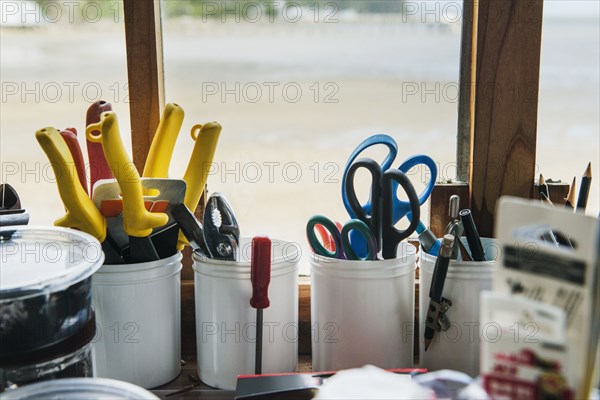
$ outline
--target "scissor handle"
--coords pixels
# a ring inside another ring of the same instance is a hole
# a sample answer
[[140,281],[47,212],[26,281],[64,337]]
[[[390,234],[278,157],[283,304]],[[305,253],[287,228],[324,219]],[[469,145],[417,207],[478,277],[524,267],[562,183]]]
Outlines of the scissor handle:
[[[306,233],[308,241],[314,252],[319,255],[330,258],[344,259],[343,247],[340,233],[335,223],[325,216],[319,215],[315,215],[309,219],[306,229]],[[327,250],[318,239],[315,232],[315,225],[320,225],[324,227],[332,237],[335,245],[335,250],[333,251]]]
[[[354,214],[356,219],[360,220],[368,226],[375,238],[378,250],[381,246],[381,192],[382,170],[379,164],[375,161],[369,158],[361,158],[350,166],[344,182],[346,185],[346,198]],[[371,207],[370,208],[370,215],[360,203],[357,197],[354,183],[354,179],[357,171],[362,168],[368,170],[371,175],[371,185],[369,194]],[[359,256],[364,257],[366,250],[366,242],[353,235],[352,242]]]
[[[342,246],[344,250],[347,259],[352,260],[377,260],[378,247],[375,236],[367,224],[358,219],[352,219],[343,226],[341,233]],[[367,255],[363,257],[360,256],[355,253],[350,242],[350,235],[354,232],[361,235],[367,244]]]
[[406,175],[410,169],[418,165],[425,165],[429,170],[431,177],[425,189],[419,194],[418,198],[421,205],[429,198],[437,180],[438,170],[437,165],[433,159],[426,155],[415,155],[410,157],[401,164],[398,169]]
[[[384,259],[396,258],[398,244],[403,240],[409,237],[416,229],[420,220],[420,204],[418,196],[412,184],[409,179],[402,171],[395,169],[390,169],[383,174],[382,185],[382,254]],[[405,191],[409,200],[410,210],[412,216],[410,224],[408,228],[404,230],[399,230],[395,228],[395,222],[393,219],[393,214],[396,195],[397,184],[399,184]]]
[[[351,218],[356,218],[357,216],[352,209],[347,195],[346,178],[351,166],[359,155],[361,153],[368,148],[375,145],[384,145],[389,148],[389,153],[381,164],[381,170],[384,171],[390,168],[397,155],[398,149],[397,144],[391,136],[384,134],[376,134],[366,139],[357,146],[350,156],[345,166],[342,181],[342,199],[345,207]],[[370,211],[370,201],[364,206],[367,211]]]
[[333,237],[329,233],[321,224],[316,224],[315,228],[319,236],[320,236],[321,242],[325,248],[331,251],[335,251],[335,246],[333,241]]

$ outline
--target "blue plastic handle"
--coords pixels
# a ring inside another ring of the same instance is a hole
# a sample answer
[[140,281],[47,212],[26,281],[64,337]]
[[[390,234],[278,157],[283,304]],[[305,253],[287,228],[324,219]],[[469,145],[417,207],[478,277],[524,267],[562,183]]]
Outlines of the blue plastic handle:
[[[357,218],[357,215],[352,208],[347,193],[346,178],[350,167],[361,153],[368,148],[377,145],[385,145],[389,150],[388,154],[381,164],[381,170],[384,172],[391,168],[398,152],[397,142],[390,136],[385,134],[376,134],[366,139],[357,146],[350,156],[344,169],[342,180],[342,199],[344,206],[352,219]],[[419,165],[424,165],[428,168],[431,175],[427,186],[418,196],[420,205],[426,202],[430,196],[437,180],[438,172],[437,165],[433,159],[426,155],[415,155],[404,161],[398,168],[401,171],[406,174],[412,168]],[[396,196],[393,203],[393,223],[396,223],[411,212],[411,207],[409,202],[401,200]],[[350,236],[353,249],[359,257],[367,257],[367,244],[364,238],[357,233],[351,232]],[[362,207],[366,213],[370,215],[372,211],[371,198]],[[417,231],[422,230],[426,227],[420,222]],[[398,184],[394,181],[394,193],[396,193]]]
[[[347,195],[346,178],[349,168],[360,154],[366,149],[375,145],[385,145],[390,150],[387,156],[381,164],[382,171],[385,171],[391,167],[397,155],[398,149],[396,141],[391,136],[384,134],[376,134],[366,139],[357,146],[350,156],[344,169],[342,180],[342,197],[343,203],[349,215],[353,219],[357,217],[356,213],[352,209]],[[371,213],[371,200],[369,200],[363,207],[366,213]]]
[[[440,239],[436,239],[436,240],[432,247],[426,252],[431,255],[437,256],[441,247],[441,243]],[[419,223],[415,231],[419,234],[423,233],[427,228],[423,223],[422,221],[419,221]],[[410,222],[411,220],[412,222],[412,213],[409,212],[406,216]]]
[[[420,205],[424,204],[430,196],[437,180],[438,170],[435,161],[427,155],[415,155],[404,161],[398,168],[401,171],[406,174],[412,168],[419,165],[425,165],[429,170],[431,176],[425,189],[418,196]],[[393,219],[395,224],[401,219],[411,212],[410,202],[402,200],[396,197],[393,203]],[[395,189],[397,189],[397,184],[395,184]]]

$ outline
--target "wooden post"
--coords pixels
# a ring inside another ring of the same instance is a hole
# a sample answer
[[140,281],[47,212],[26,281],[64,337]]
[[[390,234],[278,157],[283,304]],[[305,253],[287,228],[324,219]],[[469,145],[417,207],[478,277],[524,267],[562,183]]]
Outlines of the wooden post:
[[164,107],[164,83],[161,21],[159,0],[124,0],[124,7],[126,42],[128,76],[130,99],[130,113],[132,137],[133,161],[139,172],[143,171],[146,158],[154,135],[159,123],[161,112]]
[[[160,120],[161,113],[164,108],[164,83],[161,18],[159,0],[124,0],[124,6],[128,75],[130,98],[130,104],[131,134],[134,164],[140,173],[143,169],[152,141]],[[181,345],[183,355],[196,355],[195,326],[195,314],[194,291],[191,251],[189,247],[184,249],[182,262],[184,266],[181,277],[181,316],[182,328]],[[203,195],[199,205],[195,212],[197,217],[202,220],[205,196]]]
[[532,198],[535,164],[539,74],[543,0],[522,1],[516,0],[480,0],[475,6],[476,39],[475,101],[470,175],[471,207],[481,236],[491,236],[493,232],[493,221],[496,202],[501,195],[511,195],[526,198]]
[[475,7],[472,0],[465,0],[463,3],[463,9],[461,43],[460,62],[460,76],[458,113],[457,146],[456,158],[457,162],[457,172],[456,181],[465,183],[469,181],[469,170],[471,158],[472,132],[471,128],[475,94],[473,82],[474,78],[473,55],[475,48],[474,44],[475,30],[476,27],[473,21]]
[[430,198],[430,223],[429,228],[439,239],[443,236],[447,225],[450,221],[449,212],[449,198],[453,195],[457,195],[461,198],[460,205],[460,209],[469,208],[469,185],[465,183],[457,183],[443,184],[439,183],[435,185]]

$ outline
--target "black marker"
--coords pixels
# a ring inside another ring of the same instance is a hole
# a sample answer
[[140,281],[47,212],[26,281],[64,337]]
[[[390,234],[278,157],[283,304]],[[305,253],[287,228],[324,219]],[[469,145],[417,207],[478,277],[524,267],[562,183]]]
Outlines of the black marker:
[[465,209],[460,211],[460,215],[462,222],[465,234],[468,242],[471,255],[474,261],[486,261],[485,253],[476,227],[472,215],[471,210]]

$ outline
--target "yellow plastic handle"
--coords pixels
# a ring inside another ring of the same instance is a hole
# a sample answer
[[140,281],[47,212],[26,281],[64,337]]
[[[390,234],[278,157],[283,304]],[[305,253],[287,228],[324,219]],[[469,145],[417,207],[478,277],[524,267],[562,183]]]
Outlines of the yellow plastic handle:
[[[112,112],[104,112],[100,118],[100,122],[86,126],[86,136],[89,141],[102,143],[106,159],[119,185],[123,199],[123,227],[128,236],[145,237],[150,235],[153,229],[165,225],[168,221],[168,216],[163,213],[150,213],[145,209],[143,192],[139,174],[124,148],[119,129],[116,114]],[[100,131],[99,135],[94,135],[93,131]]]
[[197,206],[203,191],[210,171],[220,134],[222,130],[221,125],[215,122],[211,122],[203,125],[197,125],[192,128],[191,134],[195,143],[190,160],[183,178],[187,185],[186,193],[184,203],[190,210],[194,210]]
[[[220,134],[222,130],[221,125],[216,122],[211,122],[203,125],[195,125],[191,131],[191,135],[195,143],[189,163],[183,178],[187,186],[184,202],[187,207],[191,210],[195,210],[204,190],[208,175],[210,171]],[[179,248],[188,243],[180,231],[179,240]]]
[[55,226],[74,228],[90,234],[102,242],[106,239],[106,220],[100,213],[83,188],[77,174],[73,158],[67,145],[57,129],[52,127],[48,127],[38,130],[35,134],[37,140],[51,163],[55,174],[60,196],[67,211],[66,215],[55,222]]
[[184,111],[179,105],[171,103],[166,105],[158,127],[149,150],[143,173],[143,177],[154,178],[167,178],[170,163],[174,147],[184,119]]

